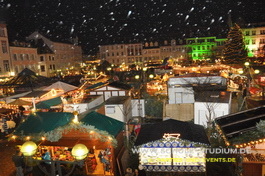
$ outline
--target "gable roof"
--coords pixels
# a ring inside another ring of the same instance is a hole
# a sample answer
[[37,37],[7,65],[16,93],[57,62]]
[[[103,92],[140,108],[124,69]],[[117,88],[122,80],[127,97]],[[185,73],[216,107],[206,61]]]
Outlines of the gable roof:
[[32,105],[32,102],[25,101],[21,99],[16,99],[16,100],[9,103],[8,104],[21,106],[24,105]]
[[30,114],[26,121],[20,124],[14,132],[13,134],[16,135],[24,135],[29,136],[43,132],[48,132],[53,130],[58,127],[68,124],[74,115],[72,113],[64,112],[37,112],[33,114]]
[[225,91],[205,91],[201,92],[201,91],[199,92],[195,92],[195,102],[205,102],[222,103],[229,103],[231,98],[231,92]]
[[194,124],[190,122],[185,122],[172,119],[170,119],[164,121],[152,124],[143,124],[139,133],[136,140],[135,145],[141,145],[150,142],[162,139],[164,134],[167,133],[179,133],[180,135],[179,139],[180,138],[184,140],[188,140],[192,142],[196,142],[205,144],[209,144],[208,138],[207,137],[203,126]]
[[131,97],[129,96],[112,96],[106,100],[105,103],[107,105],[111,105],[116,104],[114,105],[119,104],[123,104]]
[[52,107],[50,106],[55,106],[61,104],[62,102],[61,97],[58,97],[44,101],[39,102],[36,104],[36,108],[39,109],[49,109]]
[[[261,107],[254,108],[239,112],[231,114],[216,118],[215,121],[218,126],[221,130],[223,134],[228,141],[241,135],[245,133],[250,132],[256,130],[256,126],[261,120],[265,120],[265,106],[261,106]],[[242,141],[242,143],[245,142],[249,142],[247,141]]]
[[91,90],[102,87],[109,84],[107,83],[109,82],[98,82],[98,83],[91,85],[86,88],[87,91],[88,89]]
[[117,81],[116,81],[109,83],[108,87],[109,86],[113,86],[112,87],[123,89],[126,90],[130,90],[132,87],[130,85]]
[[25,98],[36,97],[40,97],[48,93],[49,92],[51,91],[47,91],[39,90],[37,91],[33,91],[27,94],[20,98]]
[[61,90],[65,92],[71,91],[79,88],[70,84],[65,83],[60,81],[58,81],[49,86],[43,89],[44,90],[53,90],[51,89]]
[[16,87],[31,87],[29,88],[38,87],[47,84],[52,81],[48,78],[43,76],[37,75],[36,74],[36,73],[31,70],[27,68],[23,69],[18,75],[14,77],[10,80],[4,83],[3,86]]
[[82,122],[86,125],[90,125],[95,127],[97,129],[108,132],[111,135],[115,136],[120,132],[122,131],[124,127],[124,123],[121,122],[117,120],[107,116],[101,114],[94,111],[91,112],[85,115],[86,116],[79,121]]

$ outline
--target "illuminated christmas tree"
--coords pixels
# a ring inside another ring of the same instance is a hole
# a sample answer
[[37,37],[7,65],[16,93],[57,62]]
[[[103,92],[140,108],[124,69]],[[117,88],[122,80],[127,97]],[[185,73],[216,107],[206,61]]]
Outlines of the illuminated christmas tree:
[[226,43],[224,49],[224,60],[226,64],[242,64],[246,61],[247,57],[247,50],[244,41],[242,32],[240,28],[237,24],[234,24],[234,26],[232,26],[228,34]]

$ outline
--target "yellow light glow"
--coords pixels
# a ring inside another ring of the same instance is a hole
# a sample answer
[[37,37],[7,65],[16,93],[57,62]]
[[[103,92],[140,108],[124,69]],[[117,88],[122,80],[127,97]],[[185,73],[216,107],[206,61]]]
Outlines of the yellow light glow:
[[27,135],[26,140],[30,140],[31,138],[32,137],[28,136]]
[[33,142],[32,141],[28,141],[24,143],[21,147],[21,152],[22,152],[24,156],[31,156],[35,154],[37,149],[37,145]]
[[41,137],[41,140],[44,141],[47,139],[45,137]]
[[244,64],[245,66],[249,66],[251,64],[249,62],[245,62]]
[[261,72],[258,70],[254,70],[255,75],[256,74],[259,74]]
[[73,148],[71,152],[73,157],[77,160],[81,160],[87,157],[87,155],[89,151],[85,145],[83,144],[76,144]]
[[10,138],[15,139],[18,137],[14,135]]

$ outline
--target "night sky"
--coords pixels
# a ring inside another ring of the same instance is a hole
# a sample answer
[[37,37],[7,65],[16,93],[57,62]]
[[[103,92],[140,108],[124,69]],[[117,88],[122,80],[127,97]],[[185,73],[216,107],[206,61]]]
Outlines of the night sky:
[[192,37],[209,36],[226,37],[228,29],[228,15],[230,12],[232,21],[238,23],[239,25],[260,22],[265,22],[264,4],[263,0],[163,0],[66,0],[0,0],[1,14],[0,12],[1,19],[5,20],[8,26],[9,36],[10,40],[22,40],[34,31],[38,31],[54,41],[68,41],[72,38],[79,37],[79,42],[86,54],[95,54],[98,49],[98,45],[118,43],[129,43],[164,40]]

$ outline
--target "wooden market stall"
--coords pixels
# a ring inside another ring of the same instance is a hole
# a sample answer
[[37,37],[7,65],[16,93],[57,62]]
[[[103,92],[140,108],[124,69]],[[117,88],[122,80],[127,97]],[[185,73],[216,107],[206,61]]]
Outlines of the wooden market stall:
[[239,164],[243,166],[242,167],[244,176],[257,175],[265,175],[265,135],[264,131],[265,117],[265,106],[260,106],[254,108],[220,117],[216,118],[215,121],[220,134],[222,135],[227,145],[227,146],[237,148],[243,151],[241,154],[243,157],[242,163]]
[[135,145],[139,147],[139,159],[140,163],[145,171],[152,175],[156,175],[158,173],[161,175],[168,175],[171,173],[177,174],[189,175],[190,173],[200,175],[205,175],[206,169],[206,164],[205,159],[206,157],[205,148],[209,146],[209,142],[205,132],[203,126],[198,125],[188,122],[186,122],[170,119],[164,121],[152,124],[148,124],[142,125],[139,133],[136,140]]
[[[124,125],[122,122],[116,120],[98,113],[96,112],[91,112],[82,116],[79,121],[79,123],[73,123],[72,120],[74,116],[72,113],[64,112],[37,112],[34,114],[29,115],[28,119],[17,128],[10,137],[11,141],[15,141],[21,144],[26,140],[34,141],[39,144],[38,153],[39,158],[45,149],[49,150],[53,160],[62,160],[71,161],[74,159],[70,154],[71,148],[76,144],[84,144],[89,149],[89,153],[85,161],[85,164],[83,170],[86,174],[105,174],[106,171],[109,175],[113,175],[118,171],[116,168],[115,159],[118,153],[117,148],[123,144],[123,136],[122,132]],[[104,162],[97,156],[101,151],[104,155]]]

